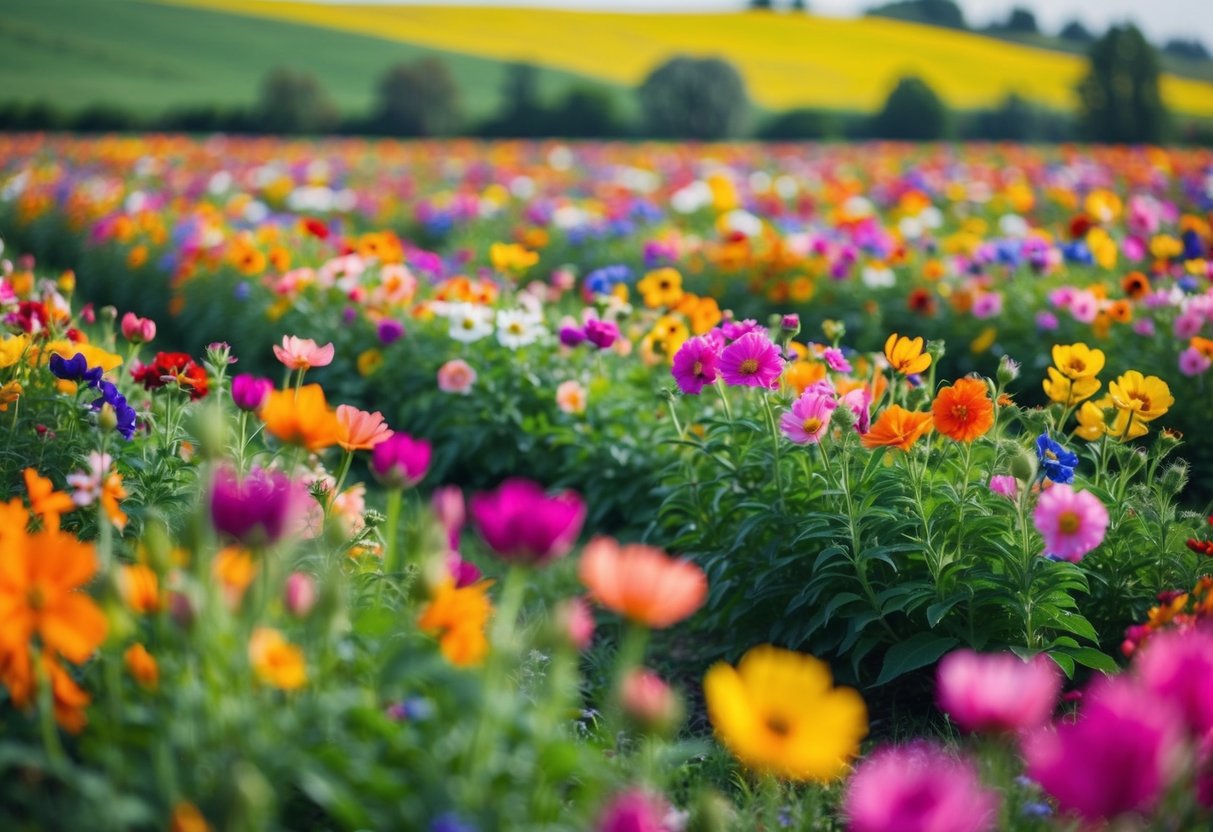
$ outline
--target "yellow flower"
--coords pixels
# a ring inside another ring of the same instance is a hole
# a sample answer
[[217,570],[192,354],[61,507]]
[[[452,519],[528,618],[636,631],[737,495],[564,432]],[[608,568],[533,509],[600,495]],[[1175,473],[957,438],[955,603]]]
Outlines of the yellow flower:
[[82,354],[90,367],[100,366],[104,372],[109,372],[115,369],[123,363],[122,357],[88,343],[71,341],[63,339],[47,343],[44,349],[38,353],[41,361],[49,362],[51,352],[57,354],[68,360],[78,354]]
[[4,412],[8,410],[8,406],[18,400],[24,391],[22,385],[16,381],[11,381],[0,387],[0,412]]
[[1102,371],[1105,363],[1105,354],[1100,349],[1092,349],[1082,342],[1069,345],[1053,345],[1052,354],[1054,364],[1060,373],[1069,379],[1092,378]]
[[1076,415],[1078,426],[1074,431],[1075,435],[1089,442],[1099,440],[1107,431],[1106,418],[1102,407],[1098,404],[1088,401],[1083,403]]
[[539,256],[537,252],[532,252],[517,244],[493,243],[490,248],[490,259],[494,269],[501,272],[524,272],[539,261]]
[[1084,377],[1071,380],[1055,367],[1047,367],[1048,378],[1042,382],[1043,390],[1051,400],[1062,404],[1067,407],[1072,407],[1094,395],[1100,388],[1101,382],[1093,377]]
[[930,365],[932,360],[929,354],[923,352],[924,342],[922,337],[910,338],[893,333],[888,336],[884,346],[884,354],[893,370],[904,375],[910,375],[924,372]]
[[720,740],[740,761],[751,768],[793,780],[829,780],[842,775],[858,752],[860,742],[868,730],[866,706],[858,693],[850,688],[834,688],[828,665],[810,656],[765,645],[751,649],[735,668],[723,662],[712,666],[704,679],[704,690],[709,717]]
[[1175,402],[1165,381],[1155,376],[1146,377],[1136,370],[1123,373],[1117,380],[1110,383],[1109,390],[1113,405],[1119,410],[1131,412],[1137,421],[1150,422],[1165,414]]
[[261,682],[283,690],[294,690],[303,686],[307,680],[305,659],[302,650],[298,647],[289,643],[281,633],[275,629],[261,627],[254,630],[249,643],[249,658],[255,674]]
[[642,294],[646,306],[650,308],[671,307],[677,304],[683,296],[682,281],[681,274],[675,269],[667,267],[648,272],[636,285],[637,290]]
[[997,336],[997,330],[993,327],[987,327],[970,343],[970,351],[976,354],[982,354],[988,351],[992,347],[996,340]]
[[29,338],[26,334],[13,337],[4,338],[0,343],[0,368],[7,368],[18,362],[29,344]]
[[383,356],[380,350],[372,348],[361,353],[357,359],[357,368],[360,375],[364,377],[371,375],[383,364]]

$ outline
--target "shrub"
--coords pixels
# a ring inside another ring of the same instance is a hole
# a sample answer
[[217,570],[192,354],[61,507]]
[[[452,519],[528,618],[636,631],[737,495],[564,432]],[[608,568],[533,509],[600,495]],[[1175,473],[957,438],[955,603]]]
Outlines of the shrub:
[[723,59],[680,56],[671,59],[655,69],[647,76],[638,91],[645,130],[654,137],[708,140],[719,140],[738,135],[743,131],[749,113],[749,103],[743,80],[735,68]]

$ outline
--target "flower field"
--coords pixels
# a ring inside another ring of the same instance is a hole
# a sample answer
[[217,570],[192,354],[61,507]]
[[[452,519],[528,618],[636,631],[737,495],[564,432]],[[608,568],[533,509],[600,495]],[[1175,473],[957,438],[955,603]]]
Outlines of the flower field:
[[558,830],[969,830],[1197,829],[1213,818],[1210,789],[1213,444],[1205,425],[1213,400],[1213,152],[1152,148],[854,145],[706,145],[322,141],[0,135],[0,297],[6,330],[0,345],[0,513],[0,823],[4,828]]

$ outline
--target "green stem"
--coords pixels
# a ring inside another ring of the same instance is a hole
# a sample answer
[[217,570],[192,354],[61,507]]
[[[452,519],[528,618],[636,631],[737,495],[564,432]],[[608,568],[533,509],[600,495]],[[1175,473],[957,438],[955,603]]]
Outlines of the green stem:
[[781,447],[781,436],[768,393],[763,393],[762,397],[764,408],[771,433],[773,456],[773,463],[775,480],[781,508],[786,505],[786,499],[782,474],[780,453]]
[[384,552],[382,570],[385,576],[395,574],[398,568],[397,558],[399,531],[399,523],[402,503],[403,489],[397,487],[388,490],[384,534]]
[[32,656],[38,681],[39,726],[43,745],[52,771],[66,772],[68,761],[61,743],[54,717],[53,690],[49,670],[45,666],[40,652],[35,651]]

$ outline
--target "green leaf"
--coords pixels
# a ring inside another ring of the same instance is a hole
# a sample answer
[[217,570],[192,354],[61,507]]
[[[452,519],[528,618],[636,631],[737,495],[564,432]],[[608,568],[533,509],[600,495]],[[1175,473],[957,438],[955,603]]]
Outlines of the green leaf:
[[926,632],[917,634],[906,641],[896,644],[887,651],[881,672],[875,684],[880,686],[906,673],[933,663],[959,643],[957,638],[938,636],[932,633]]
[[[1053,652],[1060,653],[1072,658],[1075,662],[1089,668],[1107,673],[1117,673],[1121,669],[1114,658],[1094,648],[1088,647],[1062,647]],[[1056,655],[1052,656],[1056,661]]]
[[956,594],[946,599],[935,603],[929,606],[926,612],[928,624],[931,628],[935,628],[947,613],[960,602],[964,600],[968,596],[964,594]]

